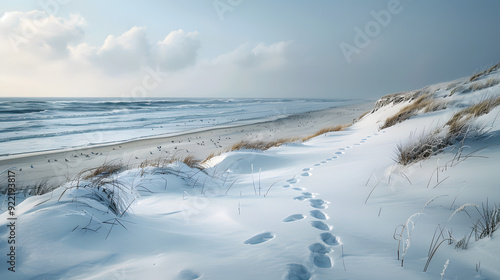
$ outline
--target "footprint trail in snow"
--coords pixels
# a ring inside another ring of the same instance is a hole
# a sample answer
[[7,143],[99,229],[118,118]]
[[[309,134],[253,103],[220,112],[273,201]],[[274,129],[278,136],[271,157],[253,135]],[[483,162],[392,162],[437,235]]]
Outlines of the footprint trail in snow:
[[[334,263],[330,255],[334,251],[333,247],[341,245],[340,239],[332,233],[333,227],[325,222],[330,218],[323,210],[328,208],[329,201],[318,198],[319,194],[315,194],[308,192],[302,192],[302,195],[294,197],[294,200],[308,202],[309,206],[313,208],[309,213],[310,217],[316,220],[309,222],[312,227],[322,231],[319,235],[320,242],[313,243],[308,246],[310,253],[310,258],[311,264],[315,267],[323,269],[334,268]],[[303,280],[308,280],[313,276],[311,271],[309,271],[307,267],[302,264],[296,264],[292,263],[287,265],[287,272],[285,279],[290,280],[294,279]],[[354,147],[362,145],[372,138],[372,136],[367,136],[351,146],[345,146],[334,151],[331,157],[313,165],[315,167],[332,162],[345,155],[348,151]],[[304,168],[299,176],[295,176],[287,181],[288,184],[284,187],[291,187],[299,182],[301,177],[307,177],[312,176],[312,168]],[[293,214],[283,220],[285,222],[297,221],[305,219],[306,215],[300,214]],[[294,187],[293,190],[305,190],[302,188],[298,187]],[[374,136],[379,134],[377,132]]]

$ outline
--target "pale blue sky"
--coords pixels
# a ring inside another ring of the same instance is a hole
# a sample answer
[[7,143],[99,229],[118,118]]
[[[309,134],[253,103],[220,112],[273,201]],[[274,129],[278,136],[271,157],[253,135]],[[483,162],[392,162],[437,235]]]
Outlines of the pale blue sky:
[[[209,1],[100,1],[40,0],[36,1],[0,1],[2,21],[0,27],[4,47],[0,47],[0,54],[7,59],[0,68],[0,96],[87,96],[266,97],[370,98],[375,99],[385,94],[419,88],[429,84],[464,77],[500,61],[500,38],[498,34],[500,1],[430,1],[393,0],[381,1],[287,1],[231,0]],[[32,10],[45,11],[41,16],[51,16],[49,23],[36,25],[34,30],[29,29]],[[356,45],[357,27],[371,40],[364,46]],[[343,42],[358,50],[346,56],[340,47]],[[160,79],[152,80],[149,76],[152,68],[163,73]],[[391,19],[381,17],[386,22],[377,21],[374,14],[391,14]],[[390,12],[389,5],[397,6],[398,13]],[[231,10],[217,12],[216,5],[221,9],[229,6]],[[160,44],[168,34],[170,39]]]

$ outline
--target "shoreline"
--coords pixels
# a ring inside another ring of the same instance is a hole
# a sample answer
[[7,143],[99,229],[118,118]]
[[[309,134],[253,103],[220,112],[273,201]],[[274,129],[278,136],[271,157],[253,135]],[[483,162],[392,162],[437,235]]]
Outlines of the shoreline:
[[325,127],[351,123],[365,112],[373,108],[375,102],[364,102],[358,104],[334,107],[320,110],[290,115],[275,119],[263,119],[252,121],[248,120],[217,126],[197,129],[170,134],[154,136],[132,140],[79,147],[18,154],[0,157],[0,172],[6,172],[6,170],[18,170],[18,185],[23,188],[45,181],[49,184],[60,185],[75,177],[81,171],[94,168],[113,161],[120,162],[130,168],[135,167],[145,161],[153,161],[175,157],[193,156],[197,159],[202,160],[212,153],[220,152],[243,140],[274,140],[279,138],[302,137],[310,135]]

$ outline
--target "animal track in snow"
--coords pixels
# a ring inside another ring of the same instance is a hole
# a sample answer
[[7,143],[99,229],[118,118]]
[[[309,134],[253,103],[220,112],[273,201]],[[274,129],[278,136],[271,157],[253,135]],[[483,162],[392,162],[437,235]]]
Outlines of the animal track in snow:
[[274,234],[270,232],[265,232],[260,234],[259,234],[252,237],[245,241],[244,243],[247,244],[253,245],[258,244],[269,241],[275,237],[275,234]]
[[310,202],[311,207],[319,209],[326,209],[328,207],[327,202],[321,199],[311,199]]
[[306,189],[304,188],[298,187],[294,187],[296,188],[293,188],[293,190],[302,191]]
[[179,280],[193,280],[200,279],[200,278],[202,275],[198,273],[193,271],[193,270],[188,269],[186,270],[181,271],[176,279]]
[[329,218],[323,211],[319,210],[312,210],[311,212],[310,210],[310,215],[315,218],[318,219],[323,220],[327,220]]
[[283,222],[291,222],[301,220],[305,218],[306,216],[302,214],[294,214],[289,216],[284,219],[283,218]]
[[292,186],[291,184],[287,184],[282,186],[285,188],[288,188]]
[[309,249],[312,253],[327,254],[333,251],[332,250],[332,249],[327,247],[324,245],[320,243],[315,243],[311,245],[310,244]]
[[305,168],[301,171],[308,171],[312,170],[312,168]]
[[346,152],[339,151],[334,153],[340,155],[341,155],[345,153]]
[[286,181],[287,182],[291,184],[295,184],[301,181],[300,180],[299,178],[293,178]]
[[320,230],[326,231],[330,231],[331,230],[331,226],[330,226],[325,223],[321,221],[311,221],[311,225],[316,228]]
[[301,174],[301,176],[308,177],[308,176],[312,176],[312,173],[308,172],[305,172]]
[[323,242],[327,244],[327,245],[334,246],[340,245],[340,243],[337,237],[336,237],[332,234],[328,232],[324,232],[326,233],[321,233],[320,236]]
[[288,264],[287,267],[287,273],[285,277],[285,280],[308,280],[311,278],[311,274],[308,269],[304,266],[299,264]]
[[321,268],[330,268],[333,266],[330,257],[326,255],[329,254],[332,250],[333,249],[327,247],[320,243],[316,243],[309,246],[309,250],[311,251],[311,258],[314,265]]
[[312,254],[312,257],[314,265],[321,268],[330,268],[333,266],[330,257],[324,254],[319,254],[316,253]]
[[303,201],[307,199],[305,196],[301,195],[301,196],[294,197],[294,201],[295,200]]

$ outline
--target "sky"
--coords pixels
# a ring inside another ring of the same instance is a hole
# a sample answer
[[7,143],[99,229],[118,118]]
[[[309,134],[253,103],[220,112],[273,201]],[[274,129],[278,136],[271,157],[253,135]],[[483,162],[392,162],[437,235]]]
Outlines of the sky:
[[0,97],[147,97],[294,98],[344,98],[377,99],[382,95],[421,88],[430,84],[447,81],[471,75],[500,61],[500,38],[498,34],[500,1],[492,0],[475,1],[471,0],[413,1],[409,0],[355,1],[321,0],[302,1],[294,0],[233,0],[95,1],[60,0],[0,1]]

